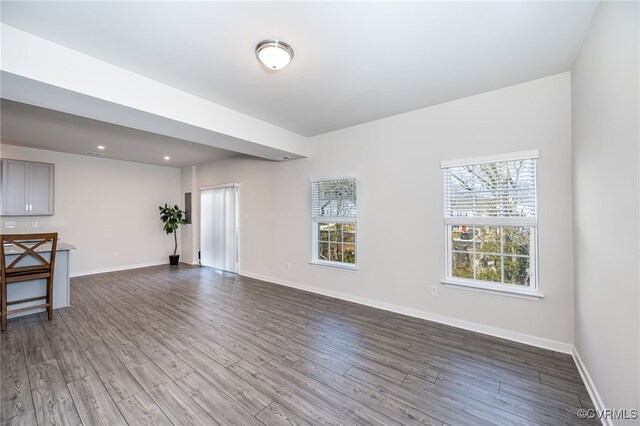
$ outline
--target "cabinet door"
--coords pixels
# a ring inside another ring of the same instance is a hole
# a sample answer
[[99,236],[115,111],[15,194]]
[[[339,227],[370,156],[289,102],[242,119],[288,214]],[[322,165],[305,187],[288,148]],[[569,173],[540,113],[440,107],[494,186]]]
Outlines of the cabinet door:
[[23,215],[28,214],[27,210],[28,198],[27,200],[28,177],[28,172],[29,166],[27,162],[15,160],[2,160],[2,215]]
[[52,215],[54,206],[54,165],[42,163],[29,163],[29,214],[34,215]]

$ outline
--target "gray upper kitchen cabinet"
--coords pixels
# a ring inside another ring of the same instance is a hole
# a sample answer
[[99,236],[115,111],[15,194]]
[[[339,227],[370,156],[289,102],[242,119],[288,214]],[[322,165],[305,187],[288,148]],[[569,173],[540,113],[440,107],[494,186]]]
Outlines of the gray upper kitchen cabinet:
[[21,215],[28,214],[28,196],[27,191],[29,175],[29,168],[28,163],[24,161],[8,160],[2,160],[2,215]]
[[1,163],[2,171],[2,181],[1,185],[2,193],[0,197],[1,205],[1,214],[5,216],[46,215],[53,215],[54,209],[54,164],[3,159]]
[[52,164],[31,162],[29,165],[29,211],[30,215],[53,215],[54,211],[54,165]]

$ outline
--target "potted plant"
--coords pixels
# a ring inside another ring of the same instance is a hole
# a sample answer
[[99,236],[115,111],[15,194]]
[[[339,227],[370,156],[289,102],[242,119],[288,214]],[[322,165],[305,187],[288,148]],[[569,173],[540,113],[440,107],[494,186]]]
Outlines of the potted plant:
[[169,256],[170,265],[178,265],[179,260],[179,256],[177,253],[177,230],[179,226],[187,223],[183,216],[184,212],[176,205],[172,207],[165,203],[164,207],[159,205],[160,217],[163,222],[163,229],[168,234],[174,233],[174,254]]

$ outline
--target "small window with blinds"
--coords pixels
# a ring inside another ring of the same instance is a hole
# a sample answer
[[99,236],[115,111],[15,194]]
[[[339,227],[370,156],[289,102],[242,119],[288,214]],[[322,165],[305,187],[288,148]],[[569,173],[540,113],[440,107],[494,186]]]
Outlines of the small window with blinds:
[[537,292],[536,267],[537,189],[537,159],[539,155],[537,150],[472,159],[446,161],[441,163],[444,175],[444,220],[446,236],[446,284],[462,285],[527,294]]
[[312,205],[312,230],[313,240],[312,263],[324,265],[355,269],[356,263],[357,197],[356,192],[356,178],[345,178],[311,179]]

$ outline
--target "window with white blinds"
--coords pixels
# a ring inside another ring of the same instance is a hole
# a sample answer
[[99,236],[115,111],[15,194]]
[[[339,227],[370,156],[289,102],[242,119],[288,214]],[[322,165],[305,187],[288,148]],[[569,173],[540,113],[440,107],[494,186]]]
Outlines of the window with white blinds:
[[343,178],[341,179],[319,180],[311,181],[312,189],[312,217],[316,220],[322,219],[323,220],[334,218],[341,220],[355,220],[357,213],[356,188],[356,178]]
[[491,223],[497,220],[504,223],[532,224],[536,222],[536,160],[532,158],[516,160],[449,167],[444,169],[445,221],[449,223],[457,222],[464,217],[465,223]]
[[312,206],[312,232],[313,238],[312,263],[355,269],[356,262],[357,197],[356,178],[332,178],[311,180]]
[[522,293],[537,292],[536,266],[537,258],[536,244],[537,236],[537,161],[539,154],[537,150],[470,159],[441,162],[444,178],[444,220],[446,236],[446,283]]

